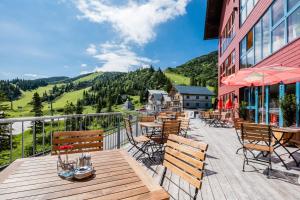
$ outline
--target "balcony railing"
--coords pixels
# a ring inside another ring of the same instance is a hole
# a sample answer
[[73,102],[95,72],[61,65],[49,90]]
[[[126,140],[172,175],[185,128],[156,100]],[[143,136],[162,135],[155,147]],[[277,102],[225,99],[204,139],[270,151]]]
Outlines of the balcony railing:
[[[123,114],[118,112],[113,113],[82,114],[72,115],[66,115],[22,118],[14,118],[0,119],[0,169],[5,167],[18,158],[33,157],[47,154],[51,151],[52,141],[52,133],[59,131],[92,130],[104,130],[104,138],[103,149],[106,150],[120,148],[128,142],[125,128],[124,130]],[[138,131],[137,120],[138,113],[131,113],[133,116],[132,120],[133,122],[133,129],[137,135],[141,132]]]

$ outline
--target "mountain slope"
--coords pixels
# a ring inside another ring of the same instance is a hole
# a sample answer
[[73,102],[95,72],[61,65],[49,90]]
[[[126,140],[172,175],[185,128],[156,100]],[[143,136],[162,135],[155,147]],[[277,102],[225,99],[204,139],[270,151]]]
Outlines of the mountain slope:
[[208,86],[212,87],[217,88],[217,76],[218,72],[217,63],[217,51],[210,53],[206,55],[200,56],[189,61],[181,65],[174,68],[169,68],[164,72],[167,74],[177,74],[186,77],[190,78],[190,83],[191,85],[202,86]]

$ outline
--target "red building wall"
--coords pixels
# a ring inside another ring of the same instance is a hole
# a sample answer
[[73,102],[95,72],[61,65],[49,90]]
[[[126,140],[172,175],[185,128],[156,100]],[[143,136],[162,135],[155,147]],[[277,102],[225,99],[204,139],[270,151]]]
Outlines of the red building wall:
[[[224,0],[222,12],[219,34],[220,36],[235,6],[238,9],[235,13],[235,30],[236,34],[232,41],[223,54],[221,55],[219,50],[218,65],[220,66],[226,59],[234,49],[236,53],[235,62],[235,71],[237,72],[239,69],[239,60],[240,56],[239,43],[244,37],[254,26],[267,10],[273,1],[271,0],[260,0],[256,5],[244,23],[240,28],[239,23],[239,14],[240,0]],[[271,54],[271,55],[255,65],[254,67],[258,67],[275,64],[281,64],[289,66],[300,66],[300,38],[282,47],[276,52]],[[223,95],[234,91],[236,95],[239,96],[238,87],[220,85],[220,75],[219,77],[219,89],[218,93],[219,97]],[[219,43],[218,49],[220,49],[220,41]],[[220,67],[219,69],[219,75],[220,73]]]

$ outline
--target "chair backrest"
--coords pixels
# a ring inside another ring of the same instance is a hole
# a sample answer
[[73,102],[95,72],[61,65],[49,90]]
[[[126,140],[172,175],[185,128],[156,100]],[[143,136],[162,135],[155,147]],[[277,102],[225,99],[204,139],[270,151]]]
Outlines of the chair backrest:
[[272,137],[271,127],[268,125],[264,125],[252,123],[241,123],[242,137],[243,142],[251,141],[251,142],[255,141],[260,142],[262,142],[269,146],[272,144],[273,136]]
[[154,122],[155,121],[155,117],[153,116],[141,116],[139,119],[140,122]]
[[189,129],[189,125],[190,121],[188,118],[180,118],[178,119],[180,122],[180,128],[184,130],[188,130]]
[[240,118],[235,118],[234,121],[234,127],[236,130],[237,131],[241,131],[241,125],[244,121],[244,119]]
[[135,144],[135,139],[134,141],[133,135],[132,124],[129,118],[124,118],[124,124],[126,132],[126,133],[128,140],[131,144]]
[[201,188],[202,180],[203,176],[203,172],[205,164],[206,153],[208,146],[207,144],[189,139],[184,138],[180,136],[173,135],[169,135],[169,137],[166,145],[163,164],[167,169],[176,174],[192,185],[199,189]]
[[[73,131],[55,132],[53,133],[52,146],[51,154],[53,155],[57,155],[59,151],[60,154],[73,153],[89,152],[94,151],[99,151],[103,150],[103,130],[90,130],[88,131]],[[61,149],[62,146],[66,146],[67,145],[73,145],[72,149],[64,150]]]
[[168,139],[169,135],[179,135],[180,129],[180,121],[175,120],[171,120],[169,121],[165,121],[163,122],[162,131],[162,142],[165,143],[166,143],[167,139]]
[[186,116],[184,112],[176,112],[175,117],[177,118],[175,119],[181,118],[185,118]]

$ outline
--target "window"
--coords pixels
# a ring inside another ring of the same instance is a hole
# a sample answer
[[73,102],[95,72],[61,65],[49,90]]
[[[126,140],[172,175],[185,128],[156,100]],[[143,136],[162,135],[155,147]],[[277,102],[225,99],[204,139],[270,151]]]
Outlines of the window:
[[200,104],[198,103],[196,103],[196,107],[198,108]]
[[263,58],[265,58],[270,55],[271,51],[270,50],[270,12],[268,12],[263,16],[262,21],[262,28],[263,44]]
[[208,96],[205,96],[205,99],[208,100]]
[[279,20],[283,18],[284,14],[284,0],[276,0],[274,4],[272,6],[272,24],[275,25],[278,21],[279,23]]
[[272,35],[272,48],[273,52],[274,52],[281,48],[285,43],[284,39],[284,35],[285,25],[283,21],[282,23],[273,30]]
[[[235,50],[231,52],[231,53],[225,60],[221,65],[220,67],[219,74],[220,80],[219,78],[220,82],[222,78],[230,75],[234,73],[235,73]],[[221,81],[220,84],[221,86]]]
[[191,105],[188,103],[186,103],[186,106],[189,107]]
[[[297,8],[288,18],[288,42],[290,42],[299,37],[300,35],[300,8]],[[298,3],[298,0],[297,1]]]
[[191,98],[189,97],[191,96],[186,96],[187,99]]
[[197,94],[196,99],[199,99],[199,96]]
[[222,30],[221,39],[220,53],[222,54],[227,48],[231,42],[235,35],[235,11],[233,11],[230,16],[225,26],[223,32]]
[[240,0],[240,24],[243,24],[247,18],[250,14],[253,9],[259,0]]
[[240,69],[250,67],[254,65],[254,58],[253,41],[253,30],[250,30],[249,32],[244,38],[240,44],[241,57],[240,58]]
[[287,43],[299,38],[300,34],[300,0],[275,0],[274,2],[262,17],[240,42],[240,69],[252,66],[259,62],[281,48]]
[[299,0],[288,0],[288,10],[290,10],[296,6],[299,2]]
[[253,29],[252,31],[251,29],[247,35],[247,51],[253,47]]
[[254,30],[255,41],[254,45],[255,49],[254,58],[255,63],[259,62],[262,58],[262,36],[261,25],[261,21],[260,21],[255,25]]

